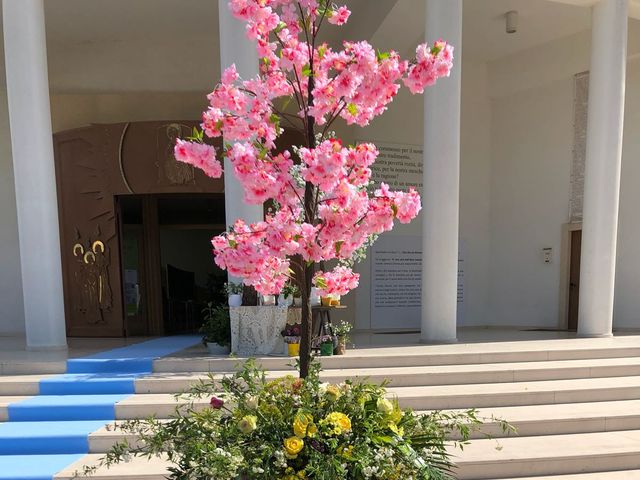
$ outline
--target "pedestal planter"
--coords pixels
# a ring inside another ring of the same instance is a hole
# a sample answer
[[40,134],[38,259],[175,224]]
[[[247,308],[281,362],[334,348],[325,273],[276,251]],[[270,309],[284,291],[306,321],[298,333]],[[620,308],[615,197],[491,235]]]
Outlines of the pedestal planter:
[[233,353],[243,356],[268,355],[281,355],[284,350],[284,342],[281,332],[285,328],[287,317],[287,308],[271,306],[243,306],[230,308],[231,334],[231,349]]

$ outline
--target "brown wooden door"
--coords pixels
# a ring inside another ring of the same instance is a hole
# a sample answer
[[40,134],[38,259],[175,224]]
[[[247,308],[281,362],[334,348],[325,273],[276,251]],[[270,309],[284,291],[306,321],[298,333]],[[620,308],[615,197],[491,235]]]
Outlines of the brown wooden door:
[[570,260],[569,289],[568,327],[568,329],[573,331],[577,330],[578,324],[579,293],[580,279],[580,266],[581,248],[582,230],[571,231]]

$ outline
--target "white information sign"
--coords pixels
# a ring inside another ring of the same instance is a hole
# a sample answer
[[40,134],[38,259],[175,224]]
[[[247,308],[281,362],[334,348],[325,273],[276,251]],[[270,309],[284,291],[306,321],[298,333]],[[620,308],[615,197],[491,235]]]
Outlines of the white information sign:
[[[421,322],[422,280],[422,245],[420,236],[382,235],[373,246],[371,252],[371,329],[406,329],[419,330]],[[464,305],[464,263],[463,250],[461,245],[458,272],[458,322],[460,323]]]
[[409,187],[413,187],[420,191],[422,190],[422,182],[423,148],[420,146],[375,142],[371,142],[375,144],[379,151],[379,155],[376,161],[372,167],[372,178],[376,186],[379,186],[381,182],[387,183],[392,190],[402,190],[407,191]]

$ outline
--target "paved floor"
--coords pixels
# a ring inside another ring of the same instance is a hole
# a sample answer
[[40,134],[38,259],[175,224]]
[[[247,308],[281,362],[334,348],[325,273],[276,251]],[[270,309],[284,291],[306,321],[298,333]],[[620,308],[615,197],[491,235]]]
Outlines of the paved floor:
[[[33,362],[43,364],[47,363],[51,368],[51,373],[63,372],[67,359],[82,357],[98,352],[134,344],[149,340],[149,337],[115,338],[68,338],[68,351],[54,351],[50,352],[36,351],[27,351],[24,338],[16,337],[0,336],[0,374],[14,374],[22,372],[7,369],[3,370],[2,366],[11,363],[29,364]],[[458,345],[462,345],[486,342],[513,342],[543,340],[563,340],[575,338],[575,333],[563,331],[544,331],[527,329],[483,327],[464,327],[458,329]],[[350,348],[359,350],[374,349],[385,347],[420,345],[419,333],[374,333],[358,332],[351,335]],[[195,347],[182,352],[182,356],[190,356],[196,354],[202,354],[201,347]],[[639,335],[640,331],[616,332],[617,337],[633,335]]]

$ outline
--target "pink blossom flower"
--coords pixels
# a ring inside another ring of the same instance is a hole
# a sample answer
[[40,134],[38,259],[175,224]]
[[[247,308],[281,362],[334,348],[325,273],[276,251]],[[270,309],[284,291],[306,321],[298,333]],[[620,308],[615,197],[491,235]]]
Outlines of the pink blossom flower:
[[345,6],[341,6],[336,10],[332,11],[328,19],[329,23],[336,25],[344,25],[347,21],[350,15],[351,15],[351,11]]
[[176,160],[192,165],[203,170],[205,174],[213,178],[220,178],[222,175],[222,168],[221,163],[217,160],[215,148],[209,145],[195,142],[185,141],[178,139],[174,148],[174,153]]

